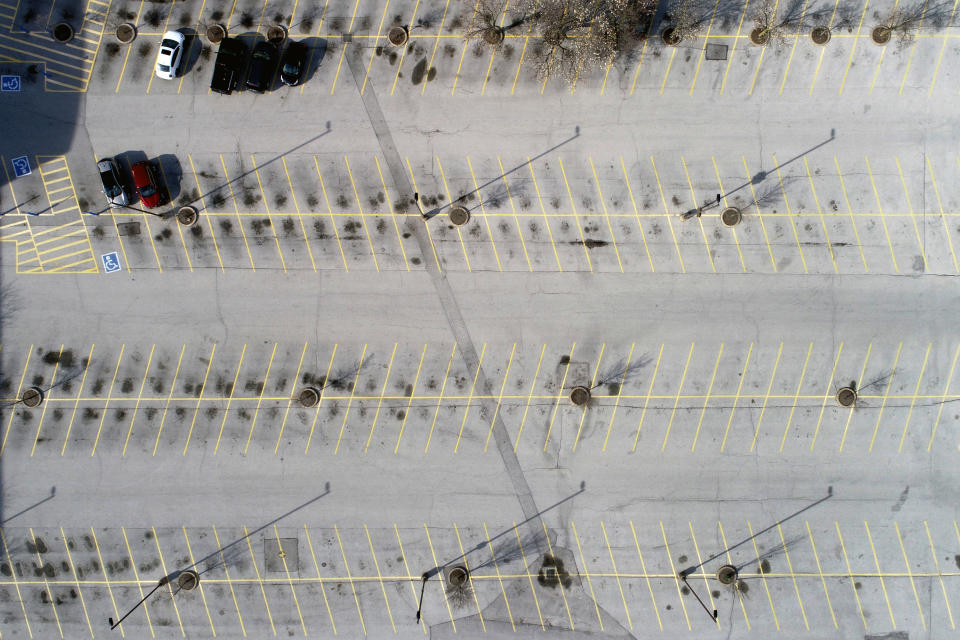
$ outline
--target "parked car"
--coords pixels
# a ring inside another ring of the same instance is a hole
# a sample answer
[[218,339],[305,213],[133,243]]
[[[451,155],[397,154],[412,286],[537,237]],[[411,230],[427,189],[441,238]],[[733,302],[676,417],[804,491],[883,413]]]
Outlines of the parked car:
[[303,80],[307,65],[307,60],[309,49],[306,45],[300,42],[290,41],[285,50],[281,62],[280,78],[282,82],[289,86],[298,86]]
[[246,61],[248,50],[247,46],[240,40],[230,37],[222,39],[214,65],[214,70],[210,86],[211,90],[228,96],[239,84]]
[[129,201],[125,190],[120,179],[116,161],[112,158],[106,158],[98,161],[97,165],[99,172],[103,191],[111,207],[120,207],[128,205]]
[[276,69],[279,53],[276,45],[268,41],[260,41],[254,47],[245,87],[258,92],[264,92],[269,87]]
[[155,167],[152,163],[146,161],[142,161],[135,164],[131,167],[131,171],[134,183],[142,204],[148,208],[153,208],[161,205],[161,190]]
[[168,80],[174,79],[181,74],[185,60],[184,49],[185,35],[177,31],[167,31],[162,37],[156,64],[155,71],[157,77]]

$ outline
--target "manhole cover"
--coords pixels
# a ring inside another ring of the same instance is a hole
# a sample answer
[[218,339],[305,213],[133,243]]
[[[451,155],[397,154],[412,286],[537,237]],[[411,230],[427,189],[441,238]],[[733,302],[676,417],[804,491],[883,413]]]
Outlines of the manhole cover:
[[307,387],[302,389],[298,397],[299,402],[303,407],[308,408],[316,406],[319,402],[320,396],[320,392],[316,389],[312,387]]
[[705,47],[705,60],[727,60],[728,49],[728,45],[715,43],[708,43]]
[[720,583],[726,585],[732,584],[736,581],[738,574],[737,568],[732,565],[722,565],[717,572],[717,578]]
[[290,538],[272,539],[266,538],[264,542],[264,566],[266,572],[295,574],[299,572],[298,549],[298,538]]
[[451,223],[457,226],[461,226],[467,223],[470,219],[470,214],[469,210],[461,206],[453,206],[449,212],[449,219]]
[[43,400],[43,393],[41,389],[37,387],[30,387],[23,392],[22,395],[21,400],[25,406],[32,408],[39,406]]
[[578,406],[583,406],[590,400],[591,396],[590,390],[586,387],[582,386],[573,387],[570,397],[572,403]]
[[857,392],[851,387],[842,387],[837,393],[837,400],[840,405],[846,407],[850,407],[854,405],[857,399]]
[[178,575],[177,579],[177,583],[180,588],[188,591],[193,589],[199,584],[199,577],[198,573],[192,570],[185,570]]
[[727,207],[721,213],[721,220],[724,225],[728,227],[736,226],[742,219],[742,213],[737,207]]
[[133,221],[135,222],[117,223],[118,233],[121,236],[135,236],[140,235],[141,231],[139,222]]
[[446,580],[448,585],[452,587],[461,587],[466,584],[469,579],[469,573],[466,567],[460,565],[449,568],[446,572]]

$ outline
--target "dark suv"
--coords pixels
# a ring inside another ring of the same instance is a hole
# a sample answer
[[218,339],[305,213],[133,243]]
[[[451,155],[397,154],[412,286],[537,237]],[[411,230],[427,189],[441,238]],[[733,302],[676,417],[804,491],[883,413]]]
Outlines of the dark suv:
[[279,53],[276,45],[267,41],[261,41],[254,46],[246,82],[246,88],[262,93],[270,87],[277,64]]
[[245,65],[248,48],[242,41],[234,38],[224,38],[221,42],[214,65],[214,70],[210,87],[213,91],[227,95],[237,88]]
[[281,62],[281,66],[280,77],[282,82],[289,86],[297,86],[303,81],[303,77],[306,70],[307,55],[309,50],[307,46],[300,42],[290,41],[285,50]]

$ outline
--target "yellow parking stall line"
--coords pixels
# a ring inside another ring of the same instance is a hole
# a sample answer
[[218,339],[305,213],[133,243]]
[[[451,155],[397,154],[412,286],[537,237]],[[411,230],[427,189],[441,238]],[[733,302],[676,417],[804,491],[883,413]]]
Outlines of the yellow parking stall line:
[[527,248],[525,242],[520,222],[518,217],[516,207],[510,189],[509,185],[506,179],[506,174],[499,154],[497,160],[506,192],[508,200],[510,204],[517,230],[524,256],[527,263],[529,271],[533,271]]
[[214,450],[214,455],[217,454],[227,419],[229,415],[230,407],[235,393],[240,371],[242,366],[247,346],[245,342],[242,348],[234,380],[230,388],[224,413]]
[[[862,384],[866,369],[872,349],[872,342],[869,344],[860,375],[857,379],[857,389],[859,389]],[[854,410],[853,412],[854,407],[851,407],[844,429],[841,439],[839,450],[841,452],[843,451],[848,429],[853,416]]]
[[[714,273],[716,273],[716,268],[715,264],[705,230],[699,215],[697,218],[705,245],[710,263]],[[685,174],[694,204],[697,204],[697,200],[685,161],[685,157],[681,156],[681,161]]]
[[663,630],[662,620],[660,616],[653,589],[650,580],[650,576],[647,571],[645,565],[633,522],[630,520],[629,522],[635,545],[641,565],[641,569],[646,582],[651,599],[652,607],[657,619],[660,630]]
[[374,563],[385,604],[394,633],[396,633],[396,626],[394,621],[382,575],[376,555],[369,530],[366,524],[364,523],[364,528]]
[[587,262],[592,274],[594,270],[587,246],[585,238],[583,234],[583,230],[576,208],[569,183],[567,179],[562,158],[558,155],[558,162],[561,170],[561,174],[568,193],[568,197],[570,201],[572,213],[576,223]]
[[318,161],[316,156],[314,156],[314,161],[316,170],[321,188],[328,210],[330,216],[332,229],[338,245],[346,272],[350,272],[348,265],[336,225],[336,222],[333,214],[319,167]]
[[[91,534],[97,554],[100,567],[103,567],[104,578],[106,582],[108,591],[116,619],[120,618],[119,613],[109,577],[109,573],[104,563],[95,532],[92,526],[90,528]],[[125,633],[121,624],[119,626],[121,637],[125,637]],[[137,572],[135,564],[131,557],[131,565],[134,567],[135,577]],[[139,577],[136,577],[136,581],[139,587]],[[151,632],[153,638],[152,626],[151,624]],[[78,585],[77,590],[80,591]],[[149,616],[148,623],[149,625]]]
[[[311,427],[305,448],[304,454],[309,453],[309,450],[323,400],[323,395],[321,392],[314,418],[311,424]],[[326,373],[323,379],[325,386],[330,377],[330,373],[332,369],[332,365],[338,348],[338,343],[335,343],[334,348],[333,348]]]
[[[898,95],[902,95],[908,74],[911,66],[917,43],[914,41],[910,49],[910,52],[907,61],[903,77],[899,88]],[[924,0],[923,10],[916,28],[919,30],[922,28],[923,22],[926,16],[928,1]],[[894,11],[896,11],[896,2],[894,6]]]
[[[264,2],[261,10],[261,14],[258,21],[256,28],[256,32],[259,32],[262,25],[263,19],[267,6],[268,0],[264,0]],[[348,31],[349,33],[349,28]]]
[[616,566],[615,560],[603,520],[601,520],[601,528],[611,561],[611,565],[613,569],[624,606],[625,612],[629,627],[633,630],[633,625],[628,606],[622,586],[619,573]]
[[[16,571],[11,572],[12,581],[14,585],[24,618],[25,624],[30,638],[34,637],[25,606],[25,601],[20,590],[19,582],[17,578]],[[14,564],[10,555],[4,533],[2,528],[0,528],[0,538],[6,558],[8,566],[14,567]]]
[[779,345],[777,354],[761,409],[760,413],[750,447],[750,453],[754,451],[762,425],[762,421],[764,416],[766,407],[769,401],[771,389],[774,382],[778,367],[782,355],[783,345],[782,340]]
[[[881,51],[878,60],[873,76],[868,93],[868,95],[872,95],[873,91],[887,47],[881,47]],[[894,13],[897,9],[900,0],[895,0],[894,5],[892,10]]]
[[940,400],[936,418],[933,423],[930,437],[927,448],[928,453],[931,450],[940,420],[944,405],[945,405],[948,392],[952,383],[953,376],[960,353],[960,344],[958,344],[951,366],[950,371],[947,377],[947,382]]
[[828,381],[828,385],[824,393],[821,409],[810,446],[810,451],[813,451],[816,443],[828,399],[832,397],[832,392],[837,368],[844,344],[841,340],[839,344],[837,353],[834,362],[831,375]]
[[[248,450],[257,421],[263,397],[262,391],[258,397],[257,404],[246,443],[244,449],[244,455],[247,455]],[[267,368],[264,380],[264,389],[266,389],[268,385],[270,372],[272,367],[272,363],[276,353],[278,343],[275,342],[273,348],[270,359],[268,362]]]
[[914,596],[917,604],[923,630],[926,631],[927,628],[921,602],[917,590],[914,576],[910,567],[910,564],[899,527],[898,523],[894,520],[895,529],[905,563],[907,573],[909,577]]
[[[590,389],[596,388],[598,386],[597,379],[599,372],[600,366],[605,348],[605,343],[602,343],[600,353],[598,357],[593,376],[590,383]],[[587,411],[587,407],[585,405],[584,407],[573,444],[572,449],[575,452],[577,448],[585,419]]]
[[[727,543],[722,524],[718,519],[717,523],[718,531],[720,534],[723,547],[727,549],[726,554],[728,564],[734,565],[733,560],[729,552],[729,546]],[[746,598],[740,597],[736,598],[739,601],[746,625],[748,631],[750,631],[751,627],[744,602]]]
[[[326,18],[329,4],[329,0],[325,0],[321,13],[315,36],[319,37],[323,30],[324,22]],[[301,83],[300,88],[300,95],[303,95],[304,89],[307,83]],[[312,65],[315,58],[315,53],[311,53],[309,60],[311,65]],[[320,6],[318,2],[316,6]]]
[[386,393],[389,383],[392,366],[396,353],[399,344],[395,342],[388,365],[387,371],[381,391],[379,395],[377,406],[368,437],[364,449],[364,453],[367,453],[375,430],[382,404],[383,399]]
[[547,231],[554,253],[558,270],[562,272],[563,270],[561,265],[557,248],[547,216],[541,193],[538,184],[533,167],[531,158],[527,156],[527,164],[530,171],[531,177],[537,196],[543,218],[544,225]]
[[934,545],[927,521],[923,520],[925,530],[930,547],[932,557],[937,573],[951,625],[951,629],[955,629],[956,627],[945,585]]
[[[818,76],[821,65],[826,52],[826,47],[821,47],[817,63],[815,67],[809,90],[808,95],[812,95]],[[839,0],[835,0],[835,4],[830,18],[827,22],[827,26],[832,29],[834,20],[839,2]]]
[[[396,523],[394,523],[394,527],[400,551],[400,555],[402,559],[406,575],[411,575],[409,565],[407,561],[407,555],[404,550],[398,527]],[[414,604],[417,604],[419,599],[413,581],[407,581],[410,586]],[[417,625],[422,627],[425,635],[429,634],[428,633],[426,624],[422,625]]]
[[[571,520],[571,525],[573,536],[576,542],[581,557],[581,561],[585,572],[592,599],[594,600],[595,609],[598,619],[601,633],[604,629],[603,623],[592,582],[589,571],[587,569],[586,559],[584,554],[579,536],[574,522]],[[492,545],[491,547],[491,554],[492,552]]]
[[[207,0],[202,0],[201,7],[198,13],[198,19],[195,27],[198,33],[199,33],[203,24],[203,18],[205,6]],[[180,95],[184,80],[186,74],[182,74],[179,80],[177,94]],[[190,56],[192,49],[192,43],[191,48],[186,51],[186,55]],[[148,94],[151,86],[148,83]],[[168,14],[167,19],[169,23],[170,14]],[[228,22],[223,24],[229,24],[229,20]],[[172,5],[171,7],[171,13],[172,11]],[[150,82],[152,82],[152,76]]]
[[233,203],[237,219],[238,226],[241,232],[252,269],[255,273],[256,269],[249,244],[248,239],[243,226],[243,222],[240,215],[235,195],[233,191],[230,178],[224,160],[223,155],[219,153],[219,157],[224,174],[224,179],[230,193],[230,198]]
[[691,452],[694,452],[698,439],[702,424],[712,392],[712,389],[724,348],[724,343],[721,343],[715,363],[711,378],[700,416],[691,447]]
[[200,389],[200,393],[198,396],[193,418],[189,429],[183,450],[182,455],[186,455],[189,445],[191,441],[192,435],[199,412],[200,406],[203,400],[203,396],[207,387],[207,380],[213,364],[215,355],[216,343],[214,343],[208,360],[208,364]]
[[[178,224],[176,225],[181,242],[190,272],[193,273],[192,261],[189,254],[183,232],[181,228],[183,225]],[[169,182],[162,164],[160,166],[160,173],[164,188],[166,193],[170,193]],[[124,259],[126,262],[126,257],[124,253]],[[121,250],[123,246],[121,242]],[[118,238],[119,236],[119,229],[118,231]]]
[[784,448],[786,439],[792,423],[792,419],[796,408],[799,402],[799,398],[805,376],[806,371],[812,351],[813,345],[812,340],[809,344],[807,353],[802,368],[800,377],[790,410],[788,418],[781,441],[779,450],[782,454]]
[[918,246],[920,250],[924,266],[924,270],[926,270],[928,263],[926,252],[925,243],[921,237],[920,231],[917,222],[915,213],[911,203],[909,193],[898,156],[894,156],[895,163],[897,167],[899,176],[904,190],[909,214],[914,227],[918,242]]
[[[453,203],[454,201],[445,176],[445,172],[441,163],[439,157],[435,157],[438,168],[441,174],[441,178],[444,185],[444,190],[447,195],[448,202]],[[472,268],[469,259],[462,233],[458,225],[456,229],[458,237],[460,241],[468,272],[472,272]]]
[[923,378],[928,359],[932,345],[932,343],[928,343],[924,358],[915,388],[914,393],[910,401],[910,406],[901,438],[898,448],[898,453],[902,452],[903,447],[912,416],[912,414]]
[[[689,95],[693,95],[702,62],[705,56],[698,56],[693,80],[690,88]],[[708,28],[704,38],[705,41],[711,37],[712,25],[715,19],[720,0],[715,0],[715,5],[708,24]]]
[[763,215],[760,209],[757,196],[748,167],[745,156],[741,155],[742,160],[746,176],[750,186],[751,193],[753,200],[752,204],[756,208],[759,221],[773,269],[774,273],[779,272],[775,261],[764,221]]
[[[503,396],[509,374],[516,350],[516,342],[514,342],[512,349],[506,368],[500,392],[497,401],[497,406],[494,412],[485,442],[483,450],[486,454],[494,426],[502,404]],[[409,404],[407,412],[409,414]]]
[[544,343],[542,347],[536,370],[531,383],[530,389],[525,406],[524,411],[518,431],[514,446],[514,451],[516,453],[519,443],[533,396],[540,369],[543,361],[543,357],[545,352],[546,344]]
[[635,436],[631,453],[635,451],[644,420],[646,412],[652,392],[652,390],[656,380],[665,344],[661,343],[654,370],[647,393],[644,399],[643,407]]
[[672,67],[672,63],[676,55],[676,47],[670,47],[671,51],[670,57],[668,61],[667,68],[663,78],[659,92],[659,95],[662,96],[665,88],[666,83],[670,73]]
[[177,379],[185,350],[185,343],[181,350],[174,376],[171,382],[169,393],[164,406],[164,410],[161,419],[152,454],[155,457],[158,448],[165,421],[173,395],[174,395]]
[[111,383],[104,405],[99,426],[95,438],[91,453],[91,457],[95,455],[104,422],[109,409],[109,405],[112,398],[112,393],[116,380],[119,371],[119,367],[125,350],[125,342],[121,347],[121,348]]
[[[14,397],[20,399],[27,370],[28,369],[33,350],[33,344],[31,344],[27,354],[23,371]],[[0,444],[0,455],[2,455],[5,449],[6,442],[10,432],[14,416],[15,416],[15,411],[10,411],[10,415],[4,434],[2,444]]]
[[[433,559],[435,568],[440,566],[434,549],[427,525],[424,523],[424,528]],[[456,632],[456,625],[445,589],[442,592],[450,618],[451,626],[455,634]],[[508,613],[509,613],[509,603],[506,601]]]
[[[285,426],[290,410],[293,405],[292,399],[288,404],[282,420],[274,453],[277,454],[284,430]],[[297,370],[293,378],[294,383],[292,384],[296,385],[298,380],[300,380],[300,373],[308,345],[308,342],[305,342]]]
[[[707,574],[702,570],[700,571],[704,581],[704,586],[707,593],[711,609],[715,609],[716,605],[714,601],[714,597],[707,579]],[[691,521],[688,521],[688,525],[698,562],[699,563],[703,562],[701,554],[695,536]],[[719,618],[714,618],[718,628],[720,628]]]
[[[954,247],[949,226],[946,218],[936,180],[933,171],[932,164],[930,163],[929,156],[925,156],[928,173],[930,174],[931,182],[937,202],[940,213],[941,219],[944,225],[944,229],[948,244],[950,248],[951,254],[956,271],[960,274],[960,267]],[[960,159],[958,159],[958,165],[960,165]]]
[[[64,345],[62,343],[58,354],[58,358],[51,376],[50,385],[45,395],[48,400],[52,390],[56,388],[56,377],[59,367],[60,359],[63,353]],[[31,450],[30,457],[33,457],[39,439],[47,408],[50,403],[48,402],[44,404],[38,424],[34,442]]]
[[661,452],[665,451],[666,444],[671,431],[673,421],[675,417],[685,380],[685,377],[694,351],[695,343],[691,342],[690,348],[677,390],[677,392],[674,398],[674,404],[661,447]]
[[[539,599],[536,594],[536,590],[533,583],[533,574],[527,569],[527,576],[536,609],[541,626],[541,630],[545,632],[545,626],[542,611],[539,605]],[[513,529],[518,543],[518,547],[521,553],[522,566],[526,569],[529,566],[523,545],[520,537],[517,523],[513,521]],[[463,548],[461,543],[461,553],[463,553]],[[474,590],[474,596],[476,601],[476,595]],[[479,612],[479,603],[478,605],[478,614]],[[458,540],[459,543],[459,535]],[[485,631],[485,623],[484,628]]]
[[280,556],[291,592],[298,614],[303,632],[305,637],[309,635],[306,628],[302,612],[286,559],[286,554],[283,549],[280,535],[276,523],[273,528],[278,545],[278,555]]
[[355,184],[349,162],[348,157],[344,155],[344,159],[350,180],[357,203],[358,210],[363,228],[367,237],[368,243],[375,266],[378,273],[380,272],[380,269],[372,242],[372,239],[367,228],[366,217],[363,212],[360,202],[360,197]]
[[215,525],[211,525],[213,532],[216,544],[219,550],[220,560],[224,570],[226,579],[237,614],[241,630],[243,636],[246,637],[246,632],[245,627],[232,581],[229,574],[229,566],[223,552],[223,548],[217,531]]
[[[767,578],[765,573],[761,571],[760,576],[762,583],[764,586],[768,601],[770,607],[777,631],[781,630],[767,581]],[[747,523],[758,564],[760,564],[760,558],[761,558],[754,534],[750,521],[748,519]]]
[[864,6],[857,29],[856,35],[853,39],[853,44],[846,68],[845,69],[842,78],[841,84],[838,95],[842,95],[844,89],[847,76],[853,62],[853,58],[856,50],[856,46],[860,38],[860,31],[862,27],[864,18],[869,4],[869,0],[865,0]]
[[[446,0],[444,9],[438,25],[438,30],[429,61],[426,68],[429,69],[433,68],[433,64],[440,39],[440,35],[442,31],[450,1],[451,0]],[[425,89],[428,83],[427,81],[423,81],[421,88],[421,96],[425,95]],[[394,88],[397,80],[395,78]],[[415,6],[414,15],[416,12],[416,8]]]
[[[46,264],[50,264],[56,262],[66,259],[75,257],[75,256],[88,253],[88,249],[82,249],[67,254],[61,255],[47,261]],[[92,260],[89,256],[73,262],[50,269],[44,269],[48,272],[52,272],[61,271],[71,266],[75,266],[79,264],[83,264]],[[78,242],[51,250],[47,253],[83,243],[83,241],[78,241]]]
[[[59,231],[66,228],[75,226],[79,224],[79,220],[75,220],[73,221],[47,228],[33,232],[34,239],[36,238]],[[50,239],[41,241],[36,243],[38,246],[46,243],[58,241],[64,237],[81,233],[82,232],[78,229],[72,232],[60,235],[57,235]]]
[[[208,224],[220,267],[222,273],[224,270],[224,266],[215,233],[213,222],[211,216],[203,216],[206,220]],[[192,159],[192,155],[188,153],[188,158],[195,181],[199,195],[200,202],[204,201],[204,194]],[[143,214],[144,219],[146,222],[146,214]],[[153,242],[152,235],[150,232],[151,242]],[[159,258],[157,255],[158,265],[159,263]],[[149,232],[149,225],[147,225],[148,230]],[[155,254],[156,250],[154,246]]]
[[430,444],[443,398],[446,384],[452,364],[454,355],[456,353],[457,343],[455,342],[451,352],[446,371],[444,375],[433,418],[426,443],[424,453],[428,453]]
[[[201,597],[208,619],[213,637],[216,637],[216,632],[205,594],[203,584],[198,584]],[[182,526],[182,529],[186,543],[190,560],[190,566],[195,567],[196,563],[185,526]]]
[[[688,630],[692,631],[689,616],[685,606],[685,600],[682,595],[681,591],[680,582],[673,560],[673,557],[667,539],[662,521],[659,521],[659,524],[666,552],[671,568],[671,573],[673,577],[677,591],[677,593],[684,615],[688,629]],[[634,532],[634,536],[636,540],[636,536]]]
[[873,447],[878,431],[880,423],[893,379],[895,375],[902,348],[902,342],[899,342],[893,365],[887,381],[877,418],[875,426],[868,450],[872,452]]
[[367,634],[366,628],[359,601],[359,599],[354,581],[350,571],[348,562],[342,543],[337,524],[334,524],[335,533],[344,563],[344,567],[353,592],[357,609],[364,635]]
[[[343,45],[342,40],[341,41],[341,55],[339,59],[334,78],[331,87],[330,95],[333,95],[335,90],[336,85],[347,47]],[[346,33],[352,33],[352,26],[357,12],[357,8],[359,4],[359,0],[357,0],[349,23],[346,30]]]
[[[939,70],[947,44],[947,38],[944,38],[940,52],[936,63],[928,92],[928,96],[932,96],[933,89],[938,76]],[[954,0],[953,7],[950,18],[947,24],[954,24],[953,22],[956,12],[958,4],[958,0]]]
[[401,424],[394,453],[397,454],[404,431],[406,422],[410,414],[413,398],[415,397],[420,373],[427,348],[427,344],[425,342],[412,387],[411,393],[408,399],[408,403]]
[[[744,259],[740,244],[737,236],[735,227],[731,227],[730,231],[734,239],[742,269],[745,274],[746,268]],[[725,193],[725,191],[716,161],[712,155],[711,158],[715,171],[716,176],[721,193]],[[728,206],[727,200],[724,196],[723,201],[724,207]]]
[[397,234],[399,246],[406,270],[410,272],[410,263],[407,257],[403,243],[403,239],[399,230],[399,226],[397,220],[397,216],[393,206],[392,200],[384,178],[378,156],[374,156],[375,162],[384,192],[385,198],[395,230]]
[[731,428],[733,417],[738,405],[741,395],[741,393],[752,353],[754,344],[752,341],[749,346],[744,365],[738,384],[737,390],[730,413],[720,449],[722,454],[725,450],[725,445]]
[[[485,90],[488,82],[491,76],[492,64],[499,47],[492,47],[487,69],[481,90],[481,96],[485,96]],[[501,13],[499,25],[502,30],[503,28],[503,22],[506,17],[509,6],[510,0],[506,0]],[[603,83],[605,86],[606,80],[606,76]],[[602,88],[601,90],[601,96],[603,93]]]
[[[435,259],[438,271],[443,271],[439,259],[429,224],[425,224],[424,226],[427,232],[428,238],[430,240],[431,250]],[[415,192],[419,192],[414,174],[408,157],[405,157],[405,159],[411,179],[411,182]]]
[[251,159],[254,171],[263,200],[269,220],[270,220],[276,246],[284,274],[286,274],[287,270],[281,248],[279,242],[279,236],[273,223],[269,205],[267,198],[262,186],[262,183],[256,163],[254,154],[251,154]]
[[559,407],[560,399],[563,395],[567,377],[575,348],[577,342],[573,342],[569,353],[567,362],[565,366],[564,371],[558,391],[554,399],[554,405],[543,448],[543,451],[546,452],[550,438],[554,421],[556,417]]
[[[461,561],[469,574],[470,570],[470,566],[467,562],[467,555],[463,548],[463,540],[460,539],[460,529],[455,521],[453,524],[453,532],[457,534],[457,544],[460,548],[460,555]],[[480,610],[480,601],[477,597],[477,592],[475,588],[470,590],[473,594],[473,601],[477,606],[477,617],[480,618],[480,625],[485,634],[487,631],[487,624],[483,619],[483,614]],[[523,546],[520,549],[521,557],[523,554]],[[516,528],[516,522],[513,527]],[[539,613],[539,604],[537,610]],[[526,560],[523,564],[526,565]],[[542,626],[542,618],[541,625]]]
[[[251,560],[255,573],[255,577],[260,588],[266,611],[273,635],[277,636],[276,629],[264,586],[264,582],[259,572],[258,561],[254,553],[248,531],[244,524],[243,529]],[[324,592],[324,598],[327,599],[321,581],[321,592]],[[310,543],[311,553],[313,553],[313,547]],[[309,533],[307,539],[309,544]]]
[[515,90],[519,76],[520,71],[525,57],[525,53],[530,37],[533,33],[534,26],[534,21],[530,21],[530,27],[527,34],[523,36],[524,42],[519,59],[514,79],[511,90],[510,95],[514,95]]
[[[453,85],[451,89],[451,96],[453,96],[460,76],[463,62],[467,48],[467,40],[465,39],[463,44],[460,58],[455,76]],[[476,16],[480,2],[480,0],[476,1],[471,19],[472,22],[474,16]]]
[[[336,627],[332,613],[323,583],[323,579],[320,574],[320,569],[308,530],[304,523],[304,530],[307,542],[310,549],[311,555],[317,575],[317,579],[320,585],[319,589],[323,598],[330,620],[333,634],[337,635]],[[401,555],[404,556],[404,562],[406,562],[402,549],[401,550]],[[264,594],[265,603],[266,601],[264,592]]]
[[389,0],[386,0],[380,22],[378,27],[373,45],[374,50],[371,54],[365,72],[364,79],[362,83],[360,92],[361,96],[364,94],[366,85],[369,78],[370,69],[372,65],[373,61],[377,54],[376,48],[378,47],[380,39],[383,33],[383,26],[389,5]]
[[[497,578],[499,583],[506,607],[508,617],[513,631],[516,632],[516,627],[512,611],[503,581],[502,575],[499,569],[499,564],[496,558],[496,554],[490,538],[486,522],[482,522],[488,546],[494,566]],[[456,630],[454,625],[454,632]],[[602,631],[602,622],[601,629]],[[432,552],[432,544],[431,549]]]
[[[118,93],[124,75],[125,69],[132,51],[134,47],[127,47],[127,50],[123,62],[120,75],[119,75],[115,89],[115,93]],[[139,8],[133,24],[140,24],[140,16],[141,16],[144,4],[144,0],[141,0]]]
[[882,571],[879,565],[879,561],[875,550],[875,546],[867,522],[864,520],[865,531],[874,557],[881,586],[886,602],[891,622],[892,628],[896,628],[896,623],[894,617],[890,600],[886,588]]
[[779,165],[775,153],[772,156],[785,205],[787,211],[787,215],[790,220],[790,226],[794,233],[804,272],[808,273],[805,257],[799,240],[799,236],[796,227],[796,221],[794,221],[788,198],[785,189]]
[[[393,96],[395,91],[405,57],[408,47],[406,46],[401,48],[400,57],[398,62],[394,80],[391,88],[390,95]],[[416,17],[420,2],[420,0],[416,0],[416,2],[408,24],[412,25],[416,24]],[[424,85],[427,83],[424,80]]]
[[862,243],[860,239],[848,194],[845,187],[845,182],[836,156],[834,156],[834,160],[837,173],[848,211],[858,247],[860,251],[862,260],[864,265],[865,273],[869,273],[869,270],[865,256]]
[[603,194],[600,185],[599,179],[596,172],[592,157],[590,157],[589,160],[596,184],[599,197],[607,224],[611,235],[611,240],[617,259],[620,272],[623,273],[623,267],[619,250],[618,250],[609,214],[607,210]]
[[[612,429],[615,417],[619,406],[620,394],[623,388],[630,366],[632,359],[632,354],[635,348],[635,343],[632,342],[628,355],[623,373],[619,384],[619,388],[610,419],[602,447],[602,452],[605,452]],[[529,407],[529,398],[527,407]]]
[[802,600],[795,573],[792,566],[792,562],[789,555],[788,545],[779,522],[777,522],[777,528],[781,538],[782,546],[785,558],[787,562],[788,570],[790,576],[792,580],[803,620],[805,625],[806,631],[810,629],[809,623]]
[[[655,269],[645,236],[645,232],[641,223],[639,211],[625,166],[623,157],[621,154],[620,162],[624,178],[633,208],[636,219],[641,233],[641,237],[645,251],[647,257],[651,268],[651,273],[655,272]],[[646,42],[645,40],[644,47]]]
[[[74,422],[83,390],[86,376],[90,368],[92,361],[92,356],[95,344],[91,344],[91,348],[88,354],[87,361],[87,365],[84,369],[71,416],[66,432],[60,455],[64,456],[66,447],[69,441],[73,423]],[[2,456],[6,441],[6,436],[5,434],[3,444],[0,448],[0,456]],[[18,387],[17,397],[19,397],[20,392]],[[9,433],[9,423],[7,430]]]
[[816,548],[809,522],[805,521],[806,528],[817,567],[817,571],[821,581],[824,593],[835,629],[839,628],[835,613],[831,602],[825,578]]
[[686,274],[684,263],[673,227],[669,210],[653,155],[650,158],[662,203],[664,207],[664,214],[673,240],[680,264],[682,273]]
[[[738,24],[737,32],[733,39],[733,43],[721,83],[720,91],[720,95],[723,95],[728,74],[734,58],[733,54],[741,37],[743,21],[749,6],[749,0],[746,0]],[[631,89],[631,95],[633,93]]]
[[465,426],[470,410],[477,381],[484,357],[487,344],[483,343],[476,370],[473,379],[468,397],[465,406],[463,419],[461,423],[457,439],[454,449],[454,453],[458,452],[459,446]]
[[[64,638],[63,630],[52,592],[49,586],[49,582],[44,575],[43,581],[44,589],[48,596],[49,603],[53,612],[53,615],[57,625],[59,633],[61,638]],[[32,526],[29,530],[30,537],[33,545],[36,550],[37,559],[40,567],[43,567],[45,564],[36,542],[36,538],[33,531]],[[91,628],[91,637],[93,637],[92,626]]]
[[835,273],[838,273],[838,267],[830,239],[828,229],[823,214],[822,208],[819,201],[806,157],[803,160],[805,169],[807,173],[811,190],[813,194],[818,213],[825,235],[825,241],[829,251],[834,269]]
[[[76,587],[91,637],[93,638],[94,634],[85,602],[85,598],[82,591],[77,573],[75,564],[72,557],[63,526],[60,527],[61,534],[61,538],[64,544],[65,550],[68,557],[69,565],[74,579],[74,583]],[[106,575],[106,570],[103,571]]]
[[895,272],[900,273],[895,257],[892,242],[886,222],[886,216],[883,211],[881,202],[870,164],[869,160],[865,155],[865,159],[869,177],[875,196],[877,203],[877,211],[880,216],[890,250],[891,257]]
[[480,188],[473,170],[472,163],[469,156],[466,156],[468,166],[474,185],[481,211],[488,233],[498,267],[499,271],[503,271],[501,262],[497,251],[493,233],[490,227],[489,220],[487,216]]
[[362,350],[350,395],[347,404],[334,452],[335,456],[338,453],[346,423],[357,387],[357,384],[364,360],[367,348],[367,344],[365,343]]

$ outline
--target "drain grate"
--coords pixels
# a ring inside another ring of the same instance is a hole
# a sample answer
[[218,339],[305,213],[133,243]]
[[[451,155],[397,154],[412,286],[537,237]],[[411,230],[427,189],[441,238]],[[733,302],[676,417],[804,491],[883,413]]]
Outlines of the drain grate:
[[118,232],[119,236],[135,236],[140,235],[141,232],[140,223],[135,221],[133,222],[121,223],[117,224]]
[[289,538],[273,539],[265,538],[264,543],[264,567],[266,572],[284,574],[288,572],[292,575],[299,572],[298,538]]
[[728,45],[712,43],[708,43],[705,47],[705,60],[727,60],[728,49]]

